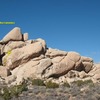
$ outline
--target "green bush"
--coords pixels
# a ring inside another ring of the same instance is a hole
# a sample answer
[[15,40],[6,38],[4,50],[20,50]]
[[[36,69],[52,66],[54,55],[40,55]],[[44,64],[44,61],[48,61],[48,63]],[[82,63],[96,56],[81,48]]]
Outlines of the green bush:
[[84,84],[89,84],[94,82],[91,80],[86,80],[85,79]]
[[65,87],[69,87],[70,89],[70,86],[68,82],[64,82],[63,85]]
[[80,80],[76,81],[76,83],[79,87],[80,86],[84,85],[84,81]]
[[18,97],[18,95],[22,93],[22,92],[27,90],[27,86],[26,83],[24,83],[20,85],[10,86],[12,87],[7,87],[7,86],[2,88],[2,91],[4,92],[0,93],[0,96],[5,100],[10,100],[12,97],[16,96],[14,97]]
[[50,81],[46,83],[46,88],[59,88],[59,85],[56,83]]
[[32,81],[32,85],[43,86],[45,86],[44,81],[40,79],[35,79],[33,80]]
[[88,80],[82,81],[83,80],[80,80],[72,82],[78,85],[76,86],[88,85],[94,84],[93,83],[93,81],[92,80]]
[[3,94],[2,92],[1,97],[5,100],[10,100],[11,98],[11,96],[8,88],[6,87],[5,87],[1,90],[3,90]]
[[27,86],[24,82],[24,84],[18,85],[16,85],[10,88],[11,97],[15,96],[18,97],[18,95],[22,93],[23,91],[27,91]]

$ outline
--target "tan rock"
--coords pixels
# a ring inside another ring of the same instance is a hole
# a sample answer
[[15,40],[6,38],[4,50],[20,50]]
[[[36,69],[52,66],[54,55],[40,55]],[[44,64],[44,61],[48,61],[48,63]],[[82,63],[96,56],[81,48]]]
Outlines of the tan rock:
[[59,63],[55,63],[46,70],[45,77],[49,77],[54,75],[56,77],[66,74],[66,73],[74,68],[75,64],[75,62],[74,62],[67,57],[66,57]]
[[33,42],[33,40],[28,40],[24,42],[27,44],[32,44]]
[[53,57],[60,56],[66,56],[67,54],[67,52],[55,49],[49,48],[46,53],[46,56],[53,58]]
[[13,69],[21,64],[25,63],[31,59],[37,57],[42,54],[42,48],[43,48],[41,44],[42,43],[37,42],[36,43],[30,44],[25,46],[21,48],[17,48],[17,49],[11,51],[10,54],[7,54],[4,56],[2,62],[3,60],[3,65],[9,67],[7,68]]
[[28,40],[28,33],[24,33],[23,36],[23,40],[26,41]]
[[5,78],[5,83],[10,84],[16,80],[16,77],[13,75],[11,75]]
[[79,72],[79,77],[82,79],[86,77],[87,75],[84,71],[80,71],[82,72]]
[[11,74],[10,73],[10,72],[6,67],[0,66],[0,76],[2,77],[6,77]]
[[65,56],[58,56],[53,58],[52,59],[52,63],[58,63],[62,60],[63,60]]
[[52,63],[50,58],[48,58],[40,60],[40,63],[37,67],[37,69],[36,74],[42,76],[40,75],[44,74],[44,72]]
[[[95,74],[93,77],[95,80],[100,80],[100,72],[99,74]],[[99,82],[100,82],[100,81],[99,81]]]
[[15,84],[19,84],[23,82],[23,79],[31,78],[32,77],[37,78],[36,74],[37,70],[37,67],[36,67],[39,63],[39,61],[32,61],[32,60],[26,63],[27,64],[20,65],[20,67],[15,68],[12,72],[11,71],[12,75],[16,77],[16,79],[14,83]]
[[81,60],[79,60],[79,61],[75,63],[75,69],[74,67],[75,70],[80,71],[84,70],[84,68]]
[[98,81],[100,84],[100,64],[94,64],[95,67],[87,74],[90,75],[93,80],[93,82],[97,83]]
[[100,72],[100,64],[94,64],[94,66],[92,70],[88,73],[89,75],[94,76],[95,74],[99,74]]
[[35,78],[41,78],[42,75],[44,70],[50,66],[51,64],[51,59],[47,58],[48,59],[43,59],[39,61],[34,61],[32,60],[28,62],[27,63],[20,66],[16,68],[12,71],[11,70],[12,75],[17,77],[16,80],[17,85],[18,84],[22,82],[24,80],[22,79],[32,78],[30,77]]
[[0,44],[0,54],[1,56],[4,52],[4,49],[5,45]]
[[38,61],[45,58],[45,55],[42,54],[38,57],[36,57],[31,60],[35,61]]
[[75,62],[78,62],[79,61],[81,57],[79,53],[73,52],[68,52],[67,57],[71,60]]
[[72,70],[67,73],[67,77],[72,78],[78,77],[79,75],[79,73],[77,71],[73,70]]
[[45,52],[46,50],[46,46],[47,48],[46,44],[45,40],[44,40],[40,38],[39,38],[35,40],[42,44],[42,46],[44,50]]
[[6,43],[10,41],[21,41],[22,40],[22,36],[20,28],[16,27],[10,31],[2,40],[1,42],[4,43]]
[[26,45],[23,41],[10,41],[9,43],[5,45],[4,50],[5,54],[6,53],[14,49],[19,48],[20,48]]
[[93,59],[89,57],[81,56],[82,63],[83,62],[93,62]]
[[60,77],[59,78],[59,82],[63,84],[63,83],[68,82],[70,84],[75,81],[80,80],[78,77],[72,78],[67,77],[67,75],[65,75]]
[[92,69],[93,63],[87,62],[82,62],[82,63],[84,67],[84,71],[87,73]]

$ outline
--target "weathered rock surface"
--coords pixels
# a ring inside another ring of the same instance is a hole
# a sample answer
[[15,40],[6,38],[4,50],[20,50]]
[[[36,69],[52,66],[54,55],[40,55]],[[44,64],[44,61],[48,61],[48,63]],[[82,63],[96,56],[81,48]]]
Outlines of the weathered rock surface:
[[[76,80],[83,80],[92,79],[94,83],[95,82],[99,82],[100,78],[100,64],[94,64],[93,59],[91,58],[82,56],[78,53],[73,51],[69,52],[64,51],[56,49],[48,48],[46,44],[45,40],[44,40],[40,38],[33,40],[28,40],[28,33],[22,34],[20,28],[16,27],[8,33],[0,42],[0,63],[2,67],[0,69],[1,69],[0,72],[1,77],[6,77],[5,79],[7,83],[12,83],[12,84],[16,83],[19,84],[24,81],[23,80],[31,77],[36,78],[45,79],[50,80],[48,79],[53,78],[53,81],[55,81],[59,83],[63,81],[64,82],[68,81],[69,83]],[[11,72],[11,75],[8,73]],[[11,76],[8,76],[9,75]]]
[[6,43],[10,41],[21,41],[22,40],[22,36],[20,28],[16,27],[10,31],[2,40],[1,43]]
[[84,69],[84,71],[88,73],[92,68],[93,66],[93,59],[88,57],[84,57],[82,56],[81,58]]
[[81,57],[80,54],[79,54],[75,52],[68,52],[67,57],[71,60],[75,62],[78,62],[79,61]]
[[23,36],[23,40],[26,41],[28,40],[28,33],[24,33]]
[[3,55],[4,51],[4,49],[5,45],[0,44],[0,56]]
[[21,48],[17,48],[17,49],[11,51],[10,54],[6,54],[3,58],[3,65],[9,67],[7,68],[13,69],[21,64],[28,62],[30,59],[37,57],[43,53],[42,51],[43,49],[42,44],[38,42],[34,42],[36,43],[30,44]]
[[12,49],[20,48],[26,45],[23,41],[16,41],[18,42],[14,41],[10,41],[9,43],[5,45],[4,50],[3,52],[7,53],[8,52],[14,50]]
[[10,74],[10,72],[6,67],[0,66],[0,76],[4,78],[5,77],[9,76]]
[[49,48],[46,53],[46,57],[47,56],[51,58],[59,56],[66,56],[67,54],[67,52],[58,50],[56,49]]

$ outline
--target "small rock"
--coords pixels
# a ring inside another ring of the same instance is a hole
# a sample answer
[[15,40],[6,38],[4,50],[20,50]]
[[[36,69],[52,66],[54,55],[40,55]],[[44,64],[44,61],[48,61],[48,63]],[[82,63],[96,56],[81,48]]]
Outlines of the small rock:
[[28,40],[28,33],[24,33],[23,36],[23,40],[26,41]]
[[6,67],[0,66],[0,76],[2,77],[6,77],[11,74],[10,73],[10,72]]

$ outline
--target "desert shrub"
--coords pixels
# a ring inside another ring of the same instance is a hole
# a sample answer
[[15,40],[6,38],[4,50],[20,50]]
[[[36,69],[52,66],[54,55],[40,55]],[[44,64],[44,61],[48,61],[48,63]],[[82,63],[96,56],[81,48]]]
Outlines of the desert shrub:
[[63,85],[65,87],[69,87],[70,89],[70,86],[68,82],[64,82]]
[[11,97],[8,87],[5,87],[2,89],[3,93],[2,92],[1,97],[5,100],[10,100],[11,98]]
[[72,82],[78,85],[76,86],[88,85],[94,84],[93,83],[93,81],[92,80],[88,80],[82,81],[83,80],[80,80]]
[[27,87],[26,83],[20,85],[16,85],[10,88],[11,97],[15,96],[18,97],[18,95],[22,93],[23,91],[27,91],[28,90]]
[[4,100],[9,100],[13,97],[16,96],[14,97],[18,97],[18,95],[22,93],[22,92],[27,90],[27,86],[26,83],[24,83],[20,85],[10,86],[12,87],[7,87],[7,86],[2,88],[2,93],[1,91],[0,95]]
[[89,86],[90,87],[94,87],[94,84],[92,80],[86,80],[85,79],[84,84],[88,84]]
[[32,81],[32,85],[43,86],[45,86],[44,81],[40,79],[33,79]]
[[50,81],[46,83],[46,88],[58,88],[59,86],[60,85],[51,81]]
[[94,82],[91,80],[86,80],[85,79],[84,84],[89,84]]
[[76,86],[80,86],[84,85],[84,81],[80,80],[76,80],[78,81],[74,81],[73,83],[78,85]]

